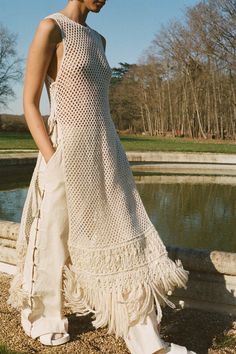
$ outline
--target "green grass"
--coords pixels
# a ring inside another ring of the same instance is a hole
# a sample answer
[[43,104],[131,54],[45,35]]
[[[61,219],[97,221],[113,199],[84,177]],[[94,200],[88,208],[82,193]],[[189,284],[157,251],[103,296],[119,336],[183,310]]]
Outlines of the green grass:
[[13,351],[8,349],[7,348],[5,345],[0,345],[0,354],[23,354],[23,352],[20,353],[20,352]]
[[[195,140],[184,138],[172,138],[150,137],[138,135],[120,136],[121,141],[123,146],[126,151],[165,151],[188,152],[204,152],[221,153],[236,154],[236,142],[231,141],[201,140]],[[0,132],[0,149],[37,149],[37,147],[33,140],[31,135],[27,133]]]
[[32,138],[31,134],[24,132],[0,132],[0,150],[3,149],[37,149],[37,147]]
[[213,348],[216,349],[232,348],[236,348],[236,337],[231,335],[226,335],[228,334],[220,336],[214,340],[214,343]]
[[123,145],[126,151],[168,151],[191,152],[204,152],[223,153],[236,154],[236,142],[230,141],[226,142],[211,140],[196,140],[184,138],[170,138],[152,137],[129,135],[131,136],[120,136]]

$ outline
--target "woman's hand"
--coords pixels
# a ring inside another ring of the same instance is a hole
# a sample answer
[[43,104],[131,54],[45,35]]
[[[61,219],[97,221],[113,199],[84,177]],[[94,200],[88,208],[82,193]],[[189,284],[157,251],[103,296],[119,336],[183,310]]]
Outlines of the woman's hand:
[[34,140],[40,151],[45,158],[47,162],[54,152],[53,146],[39,109],[40,99],[47,71],[56,50],[58,44],[61,40],[61,34],[59,28],[53,19],[44,19],[41,20],[37,29],[29,50],[27,61],[24,85],[24,96],[23,101],[25,118],[30,131]]
[[52,150],[50,154],[49,155],[45,155],[44,158],[45,162],[48,163],[48,162],[55,152],[55,150],[53,147]]

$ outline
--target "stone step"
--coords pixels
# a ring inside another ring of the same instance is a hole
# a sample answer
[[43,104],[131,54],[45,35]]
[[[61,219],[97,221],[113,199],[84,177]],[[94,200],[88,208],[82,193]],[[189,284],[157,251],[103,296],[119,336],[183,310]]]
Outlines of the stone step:
[[[224,312],[236,315],[236,253],[214,251],[210,251],[205,249],[194,249],[182,248],[171,246],[167,246],[168,255],[172,260],[176,260],[180,259],[185,269],[189,271],[189,279],[186,290],[182,288],[174,290],[169,299],[177,304],[181,304],[182,307],[187,307],[216,312]],[[8,221],[0,221],[0,271],[7,271],[11,265],[11,268],[16,265],[16,251],[15,247],[17,235],[19,230],[19,224]]]
[[16,249],[0,246],[0,262],[7,263],[7,264],[16,265]]
[[0,237],[7,239],[16,241],[17,239],[20,224],[15,222],[3,220],[0,220]]
[[0,237],[0,246],[11,248],[16,248],[16,242],[17,241],[13,240],[6,238]]

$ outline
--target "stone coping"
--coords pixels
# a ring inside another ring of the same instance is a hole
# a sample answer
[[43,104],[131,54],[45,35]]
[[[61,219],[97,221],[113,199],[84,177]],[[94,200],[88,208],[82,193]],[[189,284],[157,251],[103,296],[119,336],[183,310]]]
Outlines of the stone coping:
[[196,249],[186,248],[171,246],[166,246],[168,252],[172,259],[181,259],[184,265],[187,269],[205,273],[223,274],[225,275],[236,276],[236,253],[219,251],[212,251],[205,249]]
[[[236,154],[213,153],[203,152],[173,152],[151,151],[140,152],[138,151],[127,151],[126,154],[129,161],[132,162],[146,163],[148,162],[171,163],[175,163],[204,164],[211,164],[236,165]],[[6,165],[21,164],[30,163],[35,161],[39,152],[22,152],[6,153],[2,154],[0,149],[0,166]]]
[[196,164],[194,163],[207,164],[224,164],[236,165],[236,154],[212,153],[204,152],[170,152],[154,151],[156,152],[148,151],[143,152],[133,151],[129,151],[125,154],[127,154],[129,161],[138,162],[151,162],[174,163],[191,163]]
[[[223,274],[227,275],[236,276],[236,253],[216,251],[212,251],[205,249],[199,249],[181,248],[173,246],[167,246],[167,250],[169,255],[172,259],[181,259],[184,265],[187,269],[196,271],[201,272],[219,274]],[[10,221],[0,220],[0,261],[12,264],[15,264],[15,245],[19,229],[20,224]]]
[[135,175],[135,183],[138,184],[146,184],[144,183],[151,184],[219,184],[223,185],[236,186],[236,180],[235,175],[226,176],[224,175],[207,175],[203,174],[199,175],[200,174],[193,175],[172,173],[171,175],[163,173],[156,175]]

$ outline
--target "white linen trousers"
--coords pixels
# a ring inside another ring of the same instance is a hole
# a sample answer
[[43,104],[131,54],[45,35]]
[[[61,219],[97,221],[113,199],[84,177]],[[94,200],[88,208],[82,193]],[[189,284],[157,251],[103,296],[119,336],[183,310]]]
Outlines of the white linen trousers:
[[[34,338],[47,333],[68,333],[68,319],[62,314],[64,298],[63,295],[63,267],[70,262],[69,252],[67,247],[67,243],[69,231],[63,167],[62,158],[63,158],[61,146],[61,133],[55,120],[51,130],[51,140],[56,150],[47,164],[39,151],[40,157],[38,173],[38,189],[39,211],[31,226],[29,242],[25,261],[23,279],[23,289],[31,294],[29,303],[21,310],[21,323],[24,330],[28,335]],[[146,322],[137,324],[129,328],[128,336],[124,339],[128,349],[133,354],[150,354],[162,348],[163,344],[158,332],[158,325],[155,310],[153,307],[153,311],[146,317]]]

